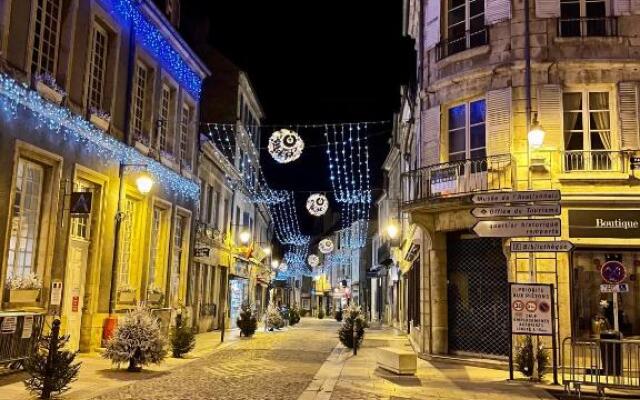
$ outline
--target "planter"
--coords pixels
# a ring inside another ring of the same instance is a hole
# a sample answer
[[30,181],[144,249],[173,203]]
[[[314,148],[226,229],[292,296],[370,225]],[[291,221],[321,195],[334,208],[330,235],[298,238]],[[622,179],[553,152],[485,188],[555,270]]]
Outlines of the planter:
[[36,303],[37,299],[41,289],[11,289],[9,299],[10,303]]
[[147,295],[147,301],[150,303],[156,303],[156,304],[161,302],[163,297],[163,293],[152,292],[148,292]]
[[123,291],[118,293],[118,301],[121,303],[127,304],[131,304],[135,303],[135,297],[136,293],[133,291]]
[[97,114],[93,113],[90,116],[90,122],[96,126],[96,127],[106,133],[109,129],[110,124],[110,120],[102,117]]
[[161,155],[161,163],[167,167],[173,170],[179,171],[179,169],[178,165],[174,159],[163,155]]
[[41,96],[47,100],[56,104],[60,106],[65,95],[62,93],[60,93],[49,86],[45,83],[41,81],[36,81],[36,89]]
[[140,152],[144,155],[147,156],[149,153],[149,147],[145,144],[138,140],[136,140],[134,144],[134,147]]

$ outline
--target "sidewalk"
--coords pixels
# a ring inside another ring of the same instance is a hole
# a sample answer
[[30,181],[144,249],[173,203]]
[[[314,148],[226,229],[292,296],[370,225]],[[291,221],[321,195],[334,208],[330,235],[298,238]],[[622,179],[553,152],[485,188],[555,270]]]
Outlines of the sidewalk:
[[[102,393],[139,381],[161,376],[176,368],[183,366],[197,359],[207,356],[217,349],[226,347],[229,343],[238,340],[238,331],[225,331],[225,343],[220,345],[220,330],[196,335],[196,345],[194,350],[182,359],[173,358],[169,355],[162,364],[144,367],[140,373],[131,373],[126,371],[127,365],[122,365],[122,369],[117,369],[109,360],[103,359],[98,353],[80,354],[75,358],[82,363],[78,379],[71,384],[71,389],[60,398],[86,399],[96,397]],[[23,372],[6,374],[0,377],[0,400],[20,400],[33,398],[26,389],[23,382],[27,375]]]
[[546,391],[524,382],[507,382],[508,375],[506,371],[475,367],[440,361],[426,361],[418,358],[418,370],[416,376],[399,376],[376,367],[376,349],[380,347],[394,347],[411,349],[407,337],[390,328],[382,330],[367,330],[363,346],[358,352],[357,356],[353,356],[351,350],[339,345],[318,372],[314,380],[300,398],[301,400],[379,399],[471,399],[477,400],[555,399]]

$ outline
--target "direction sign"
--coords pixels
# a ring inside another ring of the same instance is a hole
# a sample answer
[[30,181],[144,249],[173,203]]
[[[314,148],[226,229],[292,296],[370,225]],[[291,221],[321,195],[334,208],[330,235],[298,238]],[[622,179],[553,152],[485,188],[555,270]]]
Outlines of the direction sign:
[[600,292],[603,293],[625,293],[629,292],[629,285],[626,283],[621,283],[619,284],[601,284],[600,287]]
[[483,220],[476,223],[473,228],[474,232],[481,237],[552,237],[561,235],[561,220],[558,218],[550,219],[534,219],[502,220],[497,221]]
[[510,192],[488,193],[476,194],[472,196],[472,202],[475,204],[509,203],[528,202],[551,202],[560,201],[561,195],[559,190],[543,190],[539,191],[514,191]]
[[472,209],[471,214],[477,218],[502,217],[513,217],[536,216],[546,216],[559,215],[561,212],[561,206],[558,204],[551,204],[547,205],[529,205],[505,206],[483,207],[479,207]]
[[522,252],[570,252],[574,247],[573,243],[569,241],[510,241],[510,251],[515,253]]

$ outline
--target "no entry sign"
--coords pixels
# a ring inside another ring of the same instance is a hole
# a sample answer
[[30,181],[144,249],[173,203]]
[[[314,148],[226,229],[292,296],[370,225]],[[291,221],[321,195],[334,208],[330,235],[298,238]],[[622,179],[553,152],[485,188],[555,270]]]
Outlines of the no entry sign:
[[552,292],[552,286],[544,284],[511,284],[510,295],[510,309],[512,334],[543,335],[553,335],[553,317],[552,311],[553,305]]

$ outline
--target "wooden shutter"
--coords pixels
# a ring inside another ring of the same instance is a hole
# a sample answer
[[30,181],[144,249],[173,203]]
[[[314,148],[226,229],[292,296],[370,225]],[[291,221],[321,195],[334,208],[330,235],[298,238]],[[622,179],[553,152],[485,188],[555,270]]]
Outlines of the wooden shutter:
[[487,156],[495,155],[510,154],[511,144],[511,125],[512,117],[511,113],[512,91],[511,87],[500,89],[487,92],[486,98],[487,116],[486,126],[487,130],[486,140]]
[[638,86],[636,82],[620,82],[618,89],[619,101],[620,137],[621,149],[627,149],[636,150],[639,146],[638,100]]
[[629,15],[630,11],[630,1],[637,1],[635,0],[612,0],[612,8],[613,15],[618,16],[625,15]]
[[421,166],[423,167],[440,163],[440,107],[438,106],[423,111],[421,117],[422,121],[421,148]]
[[440,40],[440,15],[441,11],[440,0],[427,0],[425,22],[425,49],[430,49],[434,47]]
[[485,21],[486,25],[490,25],[511,19],[511,0],[485,0]]
[[538,120],[542,128],[545,132],[544,146],[554,148],[560,150],[564,150],[564,141],[562,131],[562,88],[558,85],[541,85],[538,89]]
[[560,17],[560,0],[535,0],[535,14],[537,18],[556,18]]

